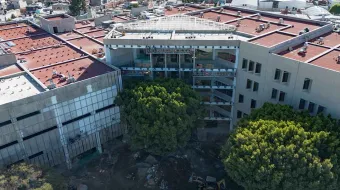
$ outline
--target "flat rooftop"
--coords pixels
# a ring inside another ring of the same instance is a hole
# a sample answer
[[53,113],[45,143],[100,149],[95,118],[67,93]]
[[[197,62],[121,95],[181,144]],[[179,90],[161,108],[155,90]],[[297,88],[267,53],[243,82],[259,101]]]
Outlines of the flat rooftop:
[[41,29],[35,27],[29,26],[25,25],[27,26],[18,26],[14,28],[8,29],[0,30],[0,37],[5,40],[15,39],[19,38],[32,36],[34,35],[46,33],[46,32]]
[[84,33],[94,31],[98,30],[99,29],[94,26],[86,26],[88,27],[83,27],[75,30],[79,31],[77,32]]
[[84,50],[85,51],[90,54],[95,54],[92,52],[99,51],[99,49],[103,48],[103,45],[91,39],[86,37],[82,37],[82,38],[73,39],[68,41],[77,47]]
[[301,54],[299,53],[302,48],[304,45],[302,44],[295,47],[294,46],[292,51],[287,50],[280,53],[278,54],[284,57],[290,58],[298,61],[305,62],[310,59],[328,50],[328,48],[318,46],[310,44],[308,45],[307,50],[305,53]]
[[15,64],[13,65],[12,65],[0,67],[0,77],[4,77],[3,76],[15,74],[20,72],[22,71],[24,71]]
[[84,21],[80,21],[76,22],[75,27],[77,29],[85,27],[94,26],[95,26],[94,21],[92,20],[88,20]]
[[[224,13],[219,13],[211,11],[207,12],[206,11],[203,15],[203,18],[206,19],[213,21],[217,21],[217,20],[219,16],[220,20],[219,22],[223,22],[223,23],[237,19],[241,19],[239,18],[241,17],[230,14]],[[200,17],[200,13],[196,14],[193,16]]]
[[254,39],[255,40],[250,40],[250,42],[256,44],[267,47],[271,47],[277,44],[281,43],[294,37],[296,36],[288,34],[277,32],[275,32],[270,34]]
[[188,6],[179,6],[177,7],[173,7],[172,10],[165,10],[165,15],[171,15],[178,14],[182,14],[191,12],[201,10],[201,8],[194,7]]
[[94,38],[104,36],[108,33],[108,31],[100,29],[99,30],[91,32],[89,32],[85,33],[85,34]]
[[256,36],[280,29],[284,27],[283,25],[279,25],[277,24],[271,23],[269,28],[265,29],[261,31],[256,31],[256,28],[259,27],[260,24],[265,24],[269,23],[261,20],[249,19],[245,18],[247,19],[242,19],[238,27],[237,25],[237,21],[227,23],[236,26],[237,26],[237,31],[238,31],[249,34],[255,36]]
[[[312,44],[317,44],[329,47],[332,47],[340,45],[340,34],[338,33],[331,32],[320,36],[314,39],[310,40],[310,42],[314,43]],[[321,43],[319,40],[319,38],[322,37],[323,39]]]
[[24,75],[15,76],[4,79],[0,79],[0,105],[15,101],[24,98],[38,94],[41,92],[38,87],[35,83],[32,78],[30,78],[28,74],[22,74]]
[[308,63],[310,64],[325,68],[340,72],[340,60],[338,60],[338,56],[340,55],[340,50],[336,49],[329,52],[330,53],[325,54],[314,60]]
[[[242,10],[238,10],[234,9],[231,7],[229,7],[225,6],[222,11],[224,13],[235,15],[239,15],[240,12],[240,16],[243,17],[248,17],[248,16],[256,14],[257,13],[249,12],[251,11]],[[221,12],[221,10],[214,10],[214,12]]]
[[[23,22],[5,25],[0,25],[0,38],[8,41],[1,42],[1,46],[6,48],[16,56],[18,63],[7,66],[0,67],[0,80],[5,81],[0,84],[0,89],[10,89],[5,92],[0,90],[0,104],[2,104],[37,94],[45,90],[40,85],[41,83],[48,87],[46,76],[52,78],[58,88],[68,84],[66,81],[50,76],[53,72],[53,70],[57,70],[59,75],[65,75],[64,79],[70,75],[74,77],[75,81],[79,81],[94,77],[103,74],[114,71],[114,69],[98,61],[79,49],[70,45],[62,40],[76,39],[70,41],[79,46],[84,46],[84,50],[91,54],[93,48],[102,49],[103,45],[96,42],[75,32],[65,33],[60,34],[56,37],[35,26]],[[104,31],[97,29],[94,34],[101,35]],[[31,72],[36,78],[29,77]]]
[[54,64],[79,58],[84,54],[80,51],[75,49],[64,44],[59,46],[46,48],[34,51],[27,53],[19,54],[16,56],[20,59],[26,61],[22,64],[29,70]]
[[[59,64],[54,65],[39,69],[33,70],[30,72],[47,87],[50,83],[50,79],[52,79],[55,85],[59,87],[67,85],[67,80],[63,79],[62,75],[67,77],[70,75],[77,81],[81,81],[87,79],[113,71],[112,68],[95,60],[95,59],[90,58],[79,59],[74,61],[70,61],[65,63]],[[55,70],[58,74],[58,76],[52,74]]]
[[59,38],[61,38],[65,40],[73,39],[75,38],[82,37],[82,35],[75,32],[67,32],[65,33],[59,33],[57,34]]

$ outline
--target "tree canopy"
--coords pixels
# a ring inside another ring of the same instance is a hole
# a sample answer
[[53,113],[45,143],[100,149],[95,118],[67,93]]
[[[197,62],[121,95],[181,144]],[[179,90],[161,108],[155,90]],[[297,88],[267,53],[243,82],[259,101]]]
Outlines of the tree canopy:
[[340,4],[334,4],[329,10],[330,13],[338,15],[339,13],[340,15]]
[[272,190],[277,189],[286,190],[290,189],[299,190],[319,190],[324,189],[331,190],[340,188],[339,178],[340,170],[339,171],[340,139],[340,126],[338,122],[330,117],[326,117],[322,115],[311,116],[306,112],[299,112],[286,105],[275,105],[266,103],[262,108],[255,110],[248,116],[244,118],[238,123],[238,127],[230,136],[221,153],[223,163],[229,176],[246,189],[259,190]]
[[80,15],[81,11],[86,11],[86,4],[85,0],[72,0],[69,8],[71,15],[75,15],[74,16]]
[[197,126],[199,121],[198,118],[202,117],[203,112],[203,108],[200,103],[201,99],[199,95],[188,85],[179,80],[170,79],[168,80],[159,80],[143,82],[136,82],[136,81],[128,83],[126,88],[119,95],[116,99],[116,103],[121,107],[122,122],[127,124],[129,133],[131,138],[131,142],[132,148],[139,149],[143,149],[151,153],[159,155],[165,154],[173,151],[177,148],[185,145],[190,138],[192,130]]

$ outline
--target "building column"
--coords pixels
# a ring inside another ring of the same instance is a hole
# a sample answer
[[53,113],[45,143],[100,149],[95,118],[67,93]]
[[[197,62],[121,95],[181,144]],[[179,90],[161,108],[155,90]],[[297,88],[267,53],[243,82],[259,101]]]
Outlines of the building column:
[[217,50],[213,49],[212,50],[213,55],[211,56],[213,56],[212,59],[212,60],[216,60],[216,51]]
[[180,68],[181,70],[181,54],[178,54],[178,58],[179,70],[179,79],[181,79],[181,73]]
[[[231,104],[232,105],[231,110],[230,126],[229,127],[231,132],[233,129],[233,121],[234,123],[233,116],[235,115],[234,112],[235,101],[236,91],[235,93],[236,89],[236,74],[235,74],[233,80],[233,90]],[[239,51],[239,47],[236,47],[235,52],[235,59],[234,68],[234,72],[236,72],[236,71],[238,67]]]
[[53,110],[55,114],[56,121],[58,130],[60,136],[60,140],[64,151],[65,161],[66,159],[67,168],[70,169],[72,168],[72,164],[69,153],[68,148],[68,144],[64,134],[63,129],[62,123],[60,118],[60,114],[58,109],[57,106],[57,101],[56,96],[52,96],[51,99],[53,106]]
[[14,128],[16,132],[17,136],[17,140],[20,146],[21,159],[25,160],[27,163],[29,159],[28,158],[23,140],[23,132],[21,131],[19,125],[18,127],[17,121],[15,117],[13,117],[14,114],[12,113],[10,114],[12,125]]
[[150,65],[151,75],[151,79],[154,79],[153,64],[152,55],[150,52]]
[[164,56],[164,62],[166,70],[165,71],[165,77],[167,78],[168,77],[168,73],[167,68],[168,70],[167,63],[167,57],[165,53]]
[[102,147],[101,142],[100,135],[99,131],[96,131],[95,136],[96,137],[97,149],[100,154],[102,153]]
[[192,71],[193,78],[192,76],[193,80],[193,85],[195,85],[195,80],[194,73],[196,69],[196,60],[195,49],[193,49],[193,53],[194,51],[193,55],[192,60],[193,58],[193,73]]

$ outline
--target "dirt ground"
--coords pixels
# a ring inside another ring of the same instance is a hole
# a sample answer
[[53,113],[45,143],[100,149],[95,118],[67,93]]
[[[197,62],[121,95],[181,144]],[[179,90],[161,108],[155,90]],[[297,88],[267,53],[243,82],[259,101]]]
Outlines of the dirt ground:
[[236,184],[228,178],[223,166],[218,157],[220,150],[216,144],[211,144],[191,143],[186,147],[166,157],[162,157],[152,156],[144,152],[134,152],[130,150],[128,145],[118,140],[104,146],[104,152],[101,154],[95,153],[79,160],[72,170],[64,174],[70,179],[70,185],[75,188],[81,184],[85,184],[89,190],[144,190],[148,189],[175,190],[198,190],[197,184],[188,182],[192,172],[205,179],[208,175],[214,177],[218,180],[226,179],[227,190],[239,190]]

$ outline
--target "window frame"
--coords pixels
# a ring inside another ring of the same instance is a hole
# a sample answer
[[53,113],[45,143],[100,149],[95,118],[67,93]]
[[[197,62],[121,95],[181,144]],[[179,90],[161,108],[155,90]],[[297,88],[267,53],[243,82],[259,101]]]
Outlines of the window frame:
[[[249,79],[247,79],[246,88],[247,89],[251,89],[253,85],[253,81]],[[249,83],[249,88],[248,86]]]
[[[309,102],[308,107],[309,114],[310,113],[314,113],[315,112],[315,108],[316,104],[313,102]],[[311,108],[310,107],[312,104],[312,110],[310,110]]]
[[[257,101],[253,99],[251,99],[251,103],[250,107],[251,109],[255,109],[256,107]],[[254,101],[254,105],[253,107],[253,103]]]
[[[285,100],[286,93],[282,91],[280,91],[279,96],[279,97],[278,101],[282,102],[286,101]],[[283,99],[281,99],[282,96],[280,95],[283,95]]]
[[243,70],[247,70],[248,68],[248,60],[244,58],[243,59],[242,64],[242,68]]
[[[298,109],[300,110],[304,110],[306,108],[306,104],[308,102],[304,99],[300,98]],[[303,101],[303,108],[301,108],[301,105]]]
[[[255,62],[251,60],[249,60],[248,68],[248,72],[254,72],[255,66]],[[251,67],[252,67],[252,68],[251,69]]]
[[[311,87],[312,81],[310,78],[305,78],[303,84],[303,88],[302,86],[303,91],[310,91]],[[306,89],[305,87],[307,80],[308,81],[308,85]]]
[[[259,87],[259,83],[254,81],[253,86],[253,92],[258,92]],[[256,90],[255,88],[256,85]]]
[[[274,75],[274,79],[275,81],[279,81],[280,80],[282,71],[280,69],[276,69]],[[276,77],[277,75],[278,72],[278,77]]]
[[[243,94],[239,94],[238,101],[238,103],[244,103],[244,95]],[[242,98],[241,99],[241,97],[242,97]]]
[[[275,99],[276,101],[278,94],[278,90],[274,88],[272,88],[271,99]],[[273,97],[273,93],[275,92],[275,97]]]
[[[257,62],[255,66],[255,74],[261,74],[262,66],[262,64]],[[259,72],[257,72],[258,68],[259,65]]]
[[[286,71],[283,72],[283,73],[281,82],[284,83],[288,83],[289,81],[289,79],[290,73]],[[287,80],[285,81],[284,82],[285,77],[286,76],[287,76]],[[287,75],[285,75],[285,74],[286,74]]]

